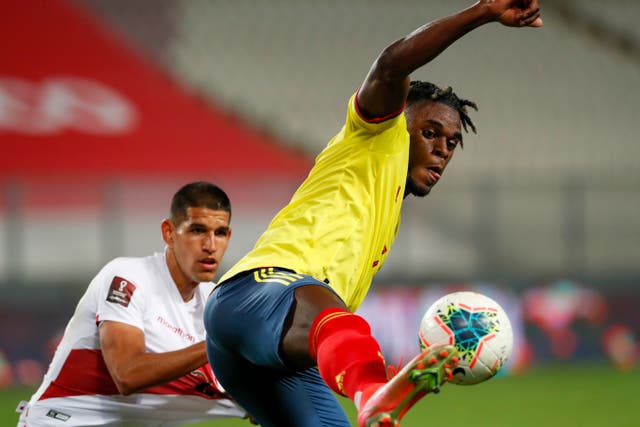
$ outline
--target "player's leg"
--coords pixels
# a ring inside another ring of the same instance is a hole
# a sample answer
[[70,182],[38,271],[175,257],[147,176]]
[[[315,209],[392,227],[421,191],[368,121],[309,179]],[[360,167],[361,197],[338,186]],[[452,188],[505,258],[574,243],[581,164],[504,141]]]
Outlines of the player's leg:
[[248,273],[223,284],[212,293],[205,309],[205,326],[207,330],[207,352],[213,369],[220,382],[236,401],[263,426],[294,427],[348,427],[349,423],[336,399],[320,378],[316,370],[297,367],[298,372],[286,366],[281,359],[279,348],[285,320],[294,302],[294,289],[316,279],[275,269],[264,269]]
[[288,365],[317,364],[320,373],[331,389],[340,394],[352,398],[357,390],[372,384],[382,385],[387,382],[386,367],[379,345],[372,335],[368,323],[361,317],[353,314],[346,309],[344,303],[332,292],[321,286],[310,285],[297,288],[295,292],[296,302],[289,315],[284,331],[281,349],[282,358]]
[[426,352],[416,357],[391,381],[387,382],[386,368],[379,345],[372,335],[368,323],[361,317],[351,313],[333,302],[331,293],[318,286],[304,286],[295,290],[296,302],[285,330],[282,349],[285,360],[305,363],[305,356],[299,348],[299,336],[307,334],[308,356],[316,360],[322,377],[332,390],[353,400],[359,410],[359,424],[365,426],[393,426],[417,400],[446,380],[457,360],[452,348],[440,349],[434,352]]
[[231,356],[214,348],[207,347],[211,364],[218,367],[220,382],[226,387],[226,391],[263,427],[350,427],[349,422],[332,392],[327,388],[315,369],[311,369],[298,372],[286,370],[276,370],[254,365],[236,356]]

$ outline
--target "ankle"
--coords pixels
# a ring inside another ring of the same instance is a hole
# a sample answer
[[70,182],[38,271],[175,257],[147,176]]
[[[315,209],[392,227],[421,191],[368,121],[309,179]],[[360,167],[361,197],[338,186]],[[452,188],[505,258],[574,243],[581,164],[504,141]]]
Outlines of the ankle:
[[382,382],[377,383],[370,383],[365,386],[360,390],[356,391],[352,399],[358,411],[361,409],[375,392],[386,383]]
[[353,400],[356,392],[368,390],[372,384],[377,387],[387,382],[387,377],[384,363],[381,358],[376,360],[361,361],[351,366],[346,370],[343,382],[343,389],[346,396]]

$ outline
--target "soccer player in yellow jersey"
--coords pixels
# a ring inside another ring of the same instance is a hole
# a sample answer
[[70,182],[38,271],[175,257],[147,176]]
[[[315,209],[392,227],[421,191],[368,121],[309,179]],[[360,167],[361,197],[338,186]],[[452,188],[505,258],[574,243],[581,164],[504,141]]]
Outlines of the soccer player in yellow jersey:
[[421,27],[385,48],[375,61],[361,86],[349,102],[345,125],[319,156],[309,175],[288,204],[277,215],[251,251],[224,275],[208,300],[205,311],[208,356],[215,373],[229,394],[264,427],[341,427],[350,425],[331,390],[353,400],[358,410],[359,426],[397,426],[404,413],[426,393],[438,391],[457,362],[456,351],[452,346],[428,350],[418,355],[388,381],[384,359],[366,321],[353,313],[365,297],[373,277],[386,258],[397,233],[402,201],[407,195],[426,196],[441,177],[463,137],[462,128],[476,130],[466,111],[475,104],[426,82],[410,82],[409,74],[432,60],[453,42],[477,27],[494,21],[512,27],[541,27],[538,0],[481,0],[464,10]]

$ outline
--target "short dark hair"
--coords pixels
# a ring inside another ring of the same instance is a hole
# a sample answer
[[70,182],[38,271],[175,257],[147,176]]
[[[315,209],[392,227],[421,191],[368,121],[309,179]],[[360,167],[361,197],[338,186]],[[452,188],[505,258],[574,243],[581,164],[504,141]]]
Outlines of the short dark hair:
[[410,83],[410,89],[407,98],[407,106],[421,100],[429,100],[444,103],[459,113],[462,125],[465,131],[468,132],[468,126],[475,134],[477,129],[467,114],[467,107],[471,107],[477,111],[478,109],[476,103],[465,99],[459,98],[453,91],[451,87],[443,89],[432,83],[417,80]]
[[219,187],[211,183],[203,181],[198,181],[186,184],[182,187],[174,194],[171,204],[171,220],[176,226],[183,222],[187,217],[187,209],[191,207],[198,207],[229,212],[231,217],[231,206],[230,201],[226,193]]

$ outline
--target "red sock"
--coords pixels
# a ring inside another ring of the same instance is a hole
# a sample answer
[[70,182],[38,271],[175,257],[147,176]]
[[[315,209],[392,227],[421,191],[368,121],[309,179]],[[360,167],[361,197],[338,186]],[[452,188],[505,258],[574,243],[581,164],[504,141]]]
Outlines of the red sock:
[[309,352],[316,359],[321,376],[333,391],[354,400],[356,392],[361,391],[372,385],[386,383],[387,379],[385,363],[378,344],[371,334],[370,326],[363,318],[342,309],[333,308],[324,310],[316,317],[312,325],[309,340]]

